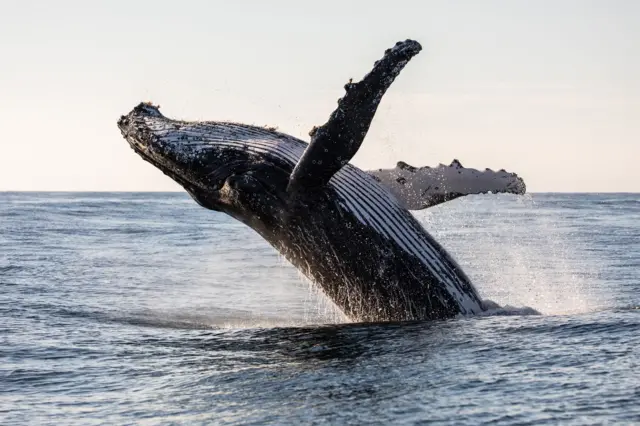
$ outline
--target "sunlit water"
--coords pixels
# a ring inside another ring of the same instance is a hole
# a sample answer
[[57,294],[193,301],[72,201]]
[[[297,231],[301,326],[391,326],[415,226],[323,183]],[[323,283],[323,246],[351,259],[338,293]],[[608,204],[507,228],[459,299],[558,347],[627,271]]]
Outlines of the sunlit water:
[[[640,195],[588,195],[474,196],[416,213],[417,218],[457,257],[484,297],[509,307],[493,315],[434,322],[387,324],[349,324],[253,231],[223,215],[200,208],[184,194],[0,194],[0,424],[124,424],[143,423],[296,424],[305,423],[410,424],[428,422],[447,424],[640,423]],[[543,315],[528,315],[525,307],[535,308]]]

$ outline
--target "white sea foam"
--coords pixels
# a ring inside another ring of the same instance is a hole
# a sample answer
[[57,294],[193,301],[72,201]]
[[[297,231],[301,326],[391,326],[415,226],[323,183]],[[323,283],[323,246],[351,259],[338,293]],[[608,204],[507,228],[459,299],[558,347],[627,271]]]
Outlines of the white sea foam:
[[547,208],[544,203],[536,203],[536,196],[520,197],[507,195],[491,196],[473,196],[451,202],[416,214],[422,222],[457,258],[484,298],[494,300],[506,309],[514,306],[529,307],[544,314],[570,314],[592,311],[600,308],[607,303],[606,297],[598,292],[598,263],[586,248],[585,237],[574,232],[569,218],[560,216]]

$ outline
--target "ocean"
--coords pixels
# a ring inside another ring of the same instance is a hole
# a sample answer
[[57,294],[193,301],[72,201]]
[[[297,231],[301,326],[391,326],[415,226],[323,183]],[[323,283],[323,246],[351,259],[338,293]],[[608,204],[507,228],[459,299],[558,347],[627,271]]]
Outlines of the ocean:
[[462,265],[482,296],[505,307],[486,315],[431,322],[357,324],[349,321],[254,231],[226,216],[199,207],[185,193],[0,193],[0,423],[4,425],[45,424],[68,425],[105,424],[499,424],[640,424],[640,194],[551,194],[471,196],[413,213]]

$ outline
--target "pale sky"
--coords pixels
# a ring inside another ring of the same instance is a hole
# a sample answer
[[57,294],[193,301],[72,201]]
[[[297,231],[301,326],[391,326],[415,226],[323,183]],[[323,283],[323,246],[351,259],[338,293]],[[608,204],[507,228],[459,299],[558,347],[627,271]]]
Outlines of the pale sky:
[[309,129],[326,121],[349,78],[360,79],[394,42],[410,38],[420,41],[424,50],[410,62],[383,100],[372,127],[354,163],[363,169],[394,166],[399,159],[416,166],[447,164],[455,157],[466,167],[506,169],[524,177],[530,191],[640,191],[640,1],[584,0],[299,1],[116,1],[48,1],[0,0],[0,190],[179,190],[179,186],[136,155],[121,136],[115,121],[141,101],[153,101],[168,117],[192,120],[228,120],[276,127],[306,140]]

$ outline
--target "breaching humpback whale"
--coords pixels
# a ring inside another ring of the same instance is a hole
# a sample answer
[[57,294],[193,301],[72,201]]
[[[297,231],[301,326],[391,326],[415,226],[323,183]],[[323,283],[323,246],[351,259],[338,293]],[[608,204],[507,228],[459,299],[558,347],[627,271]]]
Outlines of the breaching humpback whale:
[[122,134],[136,153],[176,181],[203,207],[225,213],[251,227],[324,292],[350,319],[358,321],[390,321],[446,318],[461,314],[473,314],[483,311],[483,303],[470,280],[453,258],[421,225],[408,210],[425,208],[470,193],[499,192],[525,193],[524,181],[513,173],[466,169],[456,160],[449,166],[415,168],[401,162],[394,168],[365,172],[349,163],[363,141],[383,95],[409,60],[422,49],[418,41],[406,40],[389,49],[360,82],[349,81],[345,86],[346,92],[325,124],[312,130],[309,143],[271,129],[227,122],[190,122],[167,119],[150,103],[141,103],[117,122]]

